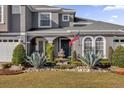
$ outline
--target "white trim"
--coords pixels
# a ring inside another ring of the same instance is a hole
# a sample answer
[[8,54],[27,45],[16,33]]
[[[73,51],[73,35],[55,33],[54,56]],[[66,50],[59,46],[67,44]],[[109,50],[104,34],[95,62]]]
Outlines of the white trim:
[[20,35],[26,35],[26,32],[20,32]]
[[37,10],[60,10],[62,8],[34,8]]
[[1,20],[0,24],[3,24],[4,22],[4,7],[5,6],[1,5]]
[[102,38],[103,40],[104,49],[103,50],[103,57],[106,58],[107,58],[106,55],[106,40],[104,36],[96,36],[95,39],[95,44],[96,42],[97,37],[98,38]]
[[82,56],[84,56],[84,40],[87,38],[91,38],[92,42],[92,47],[96,46],[94,44],[94,40],[92,36],[85,36],[82,40]]
[[[39,12],[38,15],[38,27],[41,28],[51,28],[52,26],[52,14],[49,12]],[[50,16],[50,26],[41,26],[40,23],[40,15],[43,14],[49,14]]]
[[63,8],[62,12],[67,13],[73,13],[71,12],[75,13],[77,11],[75,9],[71,10],[73,9],[69,10],[71,9],[67,10],[64,10]]
[[[62,21],[65,21],[63,22],[69,21],[70,16],[68,15],[70,14],[62,14]],[[64,16],[67,16],[68,17],[66,21],[64,18]]]

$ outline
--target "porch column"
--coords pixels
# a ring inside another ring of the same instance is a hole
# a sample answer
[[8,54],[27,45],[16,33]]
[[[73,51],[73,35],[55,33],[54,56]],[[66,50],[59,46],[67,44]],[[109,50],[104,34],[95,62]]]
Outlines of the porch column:
[[20,34],[19,41],[21,43],[24,45],[26,52],[26,56],[27,54],[27,47],[28,49],[27,44],[27,36],[25,32],[21,32]]
[[44,37],[47,39],[48,43],[53,44],[54,37]]
[[49,44],[53,44],[53,41],[51,40],[48,41]]

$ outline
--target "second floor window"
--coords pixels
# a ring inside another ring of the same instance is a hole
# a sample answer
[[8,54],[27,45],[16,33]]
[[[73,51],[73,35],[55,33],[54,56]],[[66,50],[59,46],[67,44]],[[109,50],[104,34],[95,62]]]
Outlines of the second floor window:
[[51,13],[39,13],[39,18],[38,16],[39,23],[39,27],[42,28],[50,28],[51,26]]
[[62,17],[62,21],[69,21],[69,15],[67,14],[63,14]]
[[0,23],[3,23],[3,7],[4,6],[0,5]]

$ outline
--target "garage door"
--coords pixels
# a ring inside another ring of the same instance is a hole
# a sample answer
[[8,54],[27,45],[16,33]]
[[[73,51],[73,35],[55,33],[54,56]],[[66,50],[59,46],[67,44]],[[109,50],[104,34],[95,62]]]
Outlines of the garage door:
[[13,51],[17,44],[18,44],[18,40],[0,40],[0,62],[11,62]]

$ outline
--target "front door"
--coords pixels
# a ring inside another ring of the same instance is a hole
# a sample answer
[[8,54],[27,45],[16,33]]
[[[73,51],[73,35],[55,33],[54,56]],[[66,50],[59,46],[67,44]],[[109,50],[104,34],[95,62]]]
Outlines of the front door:
[[68,57],[70,54],[69,41],[71,40],[65,39],[61,39],[61,49],[63,49],[65,53],[65,57]]

